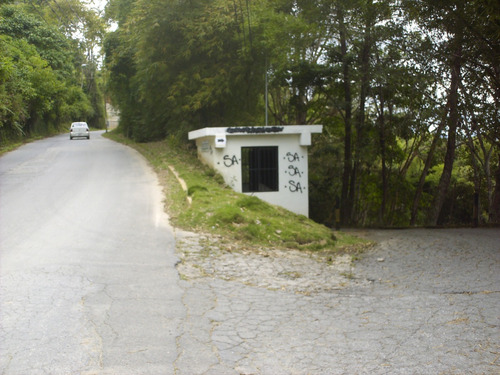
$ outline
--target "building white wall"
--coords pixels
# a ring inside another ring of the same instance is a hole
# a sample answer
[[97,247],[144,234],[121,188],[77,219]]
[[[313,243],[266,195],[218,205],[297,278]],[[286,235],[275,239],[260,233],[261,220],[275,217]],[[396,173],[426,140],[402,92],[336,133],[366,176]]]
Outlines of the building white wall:
[[[279,192],[253,192],[244,194],[253,195],[269,203],[281,206],[293,212],[307,216],[309,212],[308,169],[308,160],[307,147],[311,141],[311,132],[289,131],[266,134],[223,134],[223,129],[217,128],[207,131],[205,129],[190,133],[190,139],[196,139],[199,157],[201,161],[219,172],[223,177],[226,183],[238,192],[242,192],[241,147],[257,147],[278,146]],[[288,128],[298,128],[290,125]],[[304,125],[302,128],[310,128]]]

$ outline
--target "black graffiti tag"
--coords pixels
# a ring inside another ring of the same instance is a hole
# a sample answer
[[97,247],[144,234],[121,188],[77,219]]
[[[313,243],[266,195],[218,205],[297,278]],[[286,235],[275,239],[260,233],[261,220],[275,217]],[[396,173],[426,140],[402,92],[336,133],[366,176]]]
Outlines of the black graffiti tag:
[[294,167],[293,165],[289,165],[288,167],[289,171],[289,175],[293,177],[294,176],[302,177],[302,173],[300,171],[298,167]]
[[238,161],[237,157],[234,155],[232,156],[226,155],[223,157],[224,163],[224,165],[229,168],[230,167],[231,167],[235,164],[239,164]]
[[290,192],[294,193],[297,192],[303,193],[303,191],[300,182],[295,182],[297,181],[290,180],[289,183],[290,186],[289,187]]
[[300,157],[299,157],[298,153],[291,154],[293,153],[289,152],[288,152],[286,156],[289,162],[293,162],[300,161]]

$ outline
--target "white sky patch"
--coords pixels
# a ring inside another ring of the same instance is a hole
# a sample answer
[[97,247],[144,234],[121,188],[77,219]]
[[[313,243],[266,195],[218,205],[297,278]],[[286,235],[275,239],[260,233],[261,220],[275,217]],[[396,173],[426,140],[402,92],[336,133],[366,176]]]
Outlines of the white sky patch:
[[[108,4],[108,0],[82,0],[82,3],[84,3],[88,9],[94,10],[100,17],[104,17],[105,9],[106,5]],[[118,28],[118,24],[115,22],[110,22],[112,23],[108,23],[108,31],[112,32],[113,31],[114,31]]]
[[95,10],[99,12],[104,12],[105,6],[107,5],[108,1],[106,0],[88,0],[84,1],[81,1],[86,4],[89,9],[91,9]]

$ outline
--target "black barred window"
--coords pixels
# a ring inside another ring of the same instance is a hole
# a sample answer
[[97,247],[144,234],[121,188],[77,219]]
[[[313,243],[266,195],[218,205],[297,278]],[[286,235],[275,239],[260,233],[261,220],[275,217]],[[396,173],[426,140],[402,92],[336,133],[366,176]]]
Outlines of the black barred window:
[[243,192],[264,192],[277,191],[279,190],[278,179],[278,149],[277,145],[272,147],[242,147],[241,151],[242,155],[242,188]]

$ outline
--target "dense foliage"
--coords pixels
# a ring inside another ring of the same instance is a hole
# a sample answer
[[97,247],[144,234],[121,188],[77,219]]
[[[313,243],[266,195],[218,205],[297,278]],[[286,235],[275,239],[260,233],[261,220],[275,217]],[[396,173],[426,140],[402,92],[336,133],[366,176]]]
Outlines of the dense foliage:
[[68,128],[71,121],[88,121],[91,126],[104,128],[104,97],[98,84],[97,59],[91,54],[99,41],[98,34],[102,36],[103,22],[95,13],[86,9],[80,1],[70,0],[64,2],[50,1],[43,2],[21,1],[3,1],[0,6],[0,145],[32,136],[49,134]]
[[122,112],[121,127],[128,136],[140,141],[162,138],[169,134],[185,135],[187,131],[206,126],[263,125],[266,120],[266,101],[270,124],[324,124],[324,131],[311,150],[310,182],[311,216],[322,223],[334,224],[336,208],[340,208],[342,223],[358,225],[458,224],[499,222],[500,216],[500,128],[498,120],[500,96],[500,22],[495,3],[487,0],[306,0],[111,0],[106,13],[118,23],[118,30],[108,35],[105,46],[112,98]]
[[104,20],[78,0],[51,1],[3,1],[0,6],[0,141],[21,136],[56,131],[73,119],[86,120],[94,127],[104,127],[104,80],[110,100],[121,112],[120,127],[127,136],[139,141],[161,139],[169,135],[185,140],[189,130],[210,126],[297,124],[324,124],[323,134],[315,137],[310,160],[310,184],[311,216],[318,221],[333,225],[337,208],[344,225],[419,225],[500,223],[500,129],[499,120],[500,86],[500,20],[496,2],[487,0],[109,0],[105,17],[118,26],[104,38],[105,75],[95,50],[103,40]]

